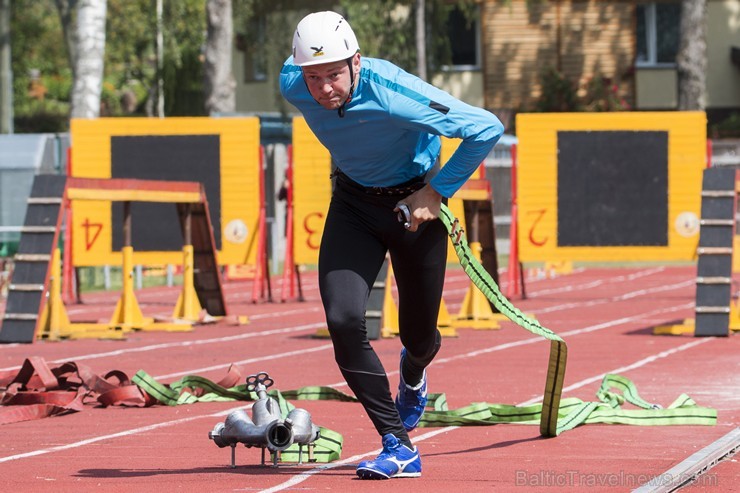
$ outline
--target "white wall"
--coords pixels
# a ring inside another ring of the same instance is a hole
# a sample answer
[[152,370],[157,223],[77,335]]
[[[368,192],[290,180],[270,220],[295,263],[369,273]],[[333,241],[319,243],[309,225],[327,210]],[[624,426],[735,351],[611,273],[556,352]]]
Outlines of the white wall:
[[707,86],[708,106],[721,108],[730,107],[740,108],[740,67],[731,63],[730,56],[730,48],[734,46],[740,49],[740,0],[708,1],[708,14],[707,45],[708,63]]

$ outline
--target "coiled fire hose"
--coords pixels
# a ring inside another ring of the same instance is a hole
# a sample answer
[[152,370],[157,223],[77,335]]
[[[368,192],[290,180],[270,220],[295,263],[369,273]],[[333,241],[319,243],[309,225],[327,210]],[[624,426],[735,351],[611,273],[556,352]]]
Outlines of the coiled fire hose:
[[539,324],[536,320],[529,318],[514,306],[500,291],[497,285],[491,276],[483,267],[473,254],[468,244],[466,237],[459,221],[443,203],[440,212],[440,217],[447,230],[460,263],[466,273],[474,284],[498,310],[513,322],[531,333],[541,336],[550,341],[550,348],[548,369],[540,422],[540,432],[542,436],[553,437],[559,433],[558,426],[558,414],[567,360],[567,346],[563,339],[553,332]]

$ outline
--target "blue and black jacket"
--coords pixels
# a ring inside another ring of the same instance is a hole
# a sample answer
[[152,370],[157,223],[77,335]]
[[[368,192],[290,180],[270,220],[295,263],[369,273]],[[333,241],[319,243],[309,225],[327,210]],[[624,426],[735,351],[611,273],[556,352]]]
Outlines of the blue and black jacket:
[[464,183],[484,160],[504,132],[503,126],[497,117],[488,111],[468,105],[387,61],[365,57],[361,57],[361,71],[351,101],[346,105],[344,118],[339,118],[337,111],[325,109],[313,99],[303,79],[300,67],[294,65],[291,57],[286,60],[280,75],[280,86],[283,97],[301,111],[313,133],[330,152],[336,164],[349,178],[367,187],[387,187],[406,182],[425,173],[435,164],[441,149],[440,136],[462,139],[460,146],[429,184],[444,197],[451,197]]

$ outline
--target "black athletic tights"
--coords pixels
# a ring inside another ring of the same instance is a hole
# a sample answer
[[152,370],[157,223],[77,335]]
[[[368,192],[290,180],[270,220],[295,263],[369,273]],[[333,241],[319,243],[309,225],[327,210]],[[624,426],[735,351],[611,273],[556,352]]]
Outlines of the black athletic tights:
[[380,436],[391,433],[404,443],[411,444],[394,405],[385,371],[366,335],[365,314],[368,297],[387,252],[389,252],[399,294],[399,330],[401,342],[407,350],[405,375],[421,375],[439,350],[441,338],[437,329],[437,321],[446,267],[447,233],[440,220],[423,223],[416,233],[409,232],[398,221],[393,209],[402,196],[375,196],[347,185],[347,178],[341,177],[337,183],[329,208],[319,254],[319,286],[337,363],[349,386],[362,404]]

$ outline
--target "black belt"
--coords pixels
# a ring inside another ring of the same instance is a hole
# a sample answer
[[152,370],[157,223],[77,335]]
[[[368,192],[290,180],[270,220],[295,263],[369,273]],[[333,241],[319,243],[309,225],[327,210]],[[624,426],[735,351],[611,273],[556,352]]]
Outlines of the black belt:
[[337,183],[354,189],[370,195],[381,196],[407,196],[423,188],[426,184],[424,180],[426,174],[414,178],[404,183],[388,187],[366,187],[354,181],[338,169],[336,169],[331,176],[337,176]]

